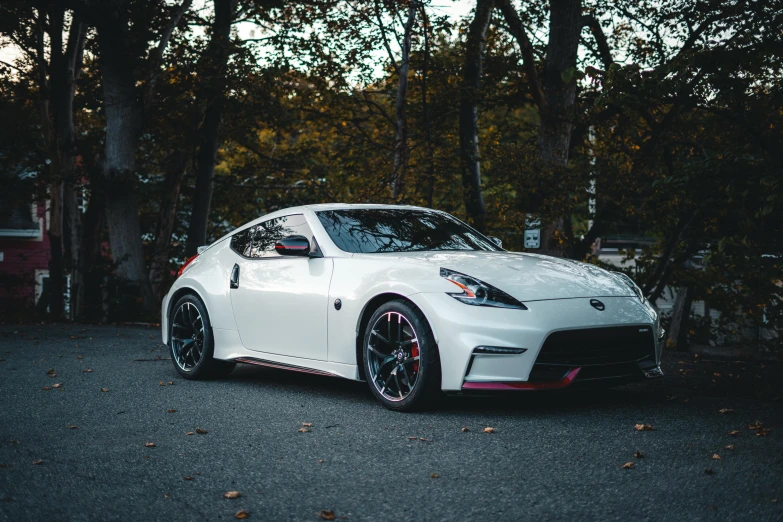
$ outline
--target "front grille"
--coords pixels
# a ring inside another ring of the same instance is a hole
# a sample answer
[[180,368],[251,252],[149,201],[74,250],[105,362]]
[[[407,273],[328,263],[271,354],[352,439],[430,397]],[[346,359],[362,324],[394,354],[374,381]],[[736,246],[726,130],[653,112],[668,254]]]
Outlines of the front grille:
[[637,361],[654,354],[654,341],[651,326],[624,326],[571,330],[554,332],[548,336],[536,360],[536,364],[546,364],[576,366],[602,365],[623,363]]

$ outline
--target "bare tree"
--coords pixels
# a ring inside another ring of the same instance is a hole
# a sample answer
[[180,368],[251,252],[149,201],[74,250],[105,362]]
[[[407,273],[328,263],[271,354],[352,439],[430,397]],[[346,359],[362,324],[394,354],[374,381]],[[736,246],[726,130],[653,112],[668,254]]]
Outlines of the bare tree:
[[201,97],[205,103],[204,115],[200,127],[200,140],[196,170],[196,183],[193,207],[186,245],[186,255],[191,256],[196,254],[198,247],[206,243],[208,221],[213,189],[214,172],[219,141],[219,134],[225,97],[225,71],[230,52],[230,33],[236,10],[237,0],[214,0],[215,14],[211,39],[206,52],[207,70],[201,85]]
[[466,211],[473,225],[480,231],[485,230],[486,211],[481,186],[481,176],[478,140],[478,103],[480,95],[480,84],[482,73],[482,64],[486,35],[493,8],[493,0],[477,0],[474,17],[468,29],[462,78],[461,95],[459,110],[459,139],[463,192]]

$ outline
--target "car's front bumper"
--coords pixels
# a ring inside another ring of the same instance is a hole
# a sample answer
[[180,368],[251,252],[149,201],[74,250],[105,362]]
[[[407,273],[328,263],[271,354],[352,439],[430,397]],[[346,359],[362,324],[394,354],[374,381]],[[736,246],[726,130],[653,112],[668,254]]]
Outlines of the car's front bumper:
[[[635,297],[600,297],[606,308],[602,312],[590,306],[590,298],[582,298],[527,302],[527,311],[465,305],[446,294],[420,293],[409,297],[422,309],[434,331],[440,353],[442,373],[442,387],[443,391],[555,389],[588,382],[617,382],[661,376],[659,367],[662,344],[656,339],[657,317],[655,310]],[[550,337],[557,332],[567,332],[559,344],[569,351],[563,356],[552,357],[552,350],[541,351],[556,336]],[[520,348],[525,352],[517,354],[477,354],[473,351],[480,346]],[[595,354],[598,358],[578,357],[581,349]],[[611,345],[606,353],[600,353],[602,344]],[[631,348],[625,350],[626,341]]]

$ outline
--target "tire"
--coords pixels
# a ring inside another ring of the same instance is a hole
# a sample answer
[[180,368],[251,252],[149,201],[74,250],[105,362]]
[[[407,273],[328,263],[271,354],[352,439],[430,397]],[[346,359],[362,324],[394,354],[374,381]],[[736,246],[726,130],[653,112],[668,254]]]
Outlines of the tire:
[[183,378],[197,380],[227,377],[233,370],[237,363],[214,359],[214,340],[210,320],[205,306],[199,297],[193,294],[187,294],[179,299],[174,306],[169,317],[169,345],[170,353],[175,369]]
[[396,411],[412,411],[425,409],[433,406],[441,396],[441,372],[438,348],[431,329],[425,317],[415,306],[405,300],[396,300],[386,303],[377,309],[368,322],[364,334],[362,348],[364,373],[371,391],[378,401],[389,409]]

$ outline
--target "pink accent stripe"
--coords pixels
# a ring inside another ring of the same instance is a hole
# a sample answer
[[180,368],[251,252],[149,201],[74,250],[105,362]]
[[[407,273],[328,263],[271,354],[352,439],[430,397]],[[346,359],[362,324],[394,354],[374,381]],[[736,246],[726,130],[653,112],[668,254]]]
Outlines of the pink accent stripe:
[[234,360],[237,362],[285,370],[298,371],[296,372],[335,377],[339,377],[335,374],[320,370],[300,367],[291,365],[277,364],[272,362],[255,359],[245,358],[238,358]]
[[461,389],[484,390],[535,390],[558,389],[565,388],[575,379],[581,368],[575,368],[568,373],[564,378],[558,381],[528,382],[465,382]]

